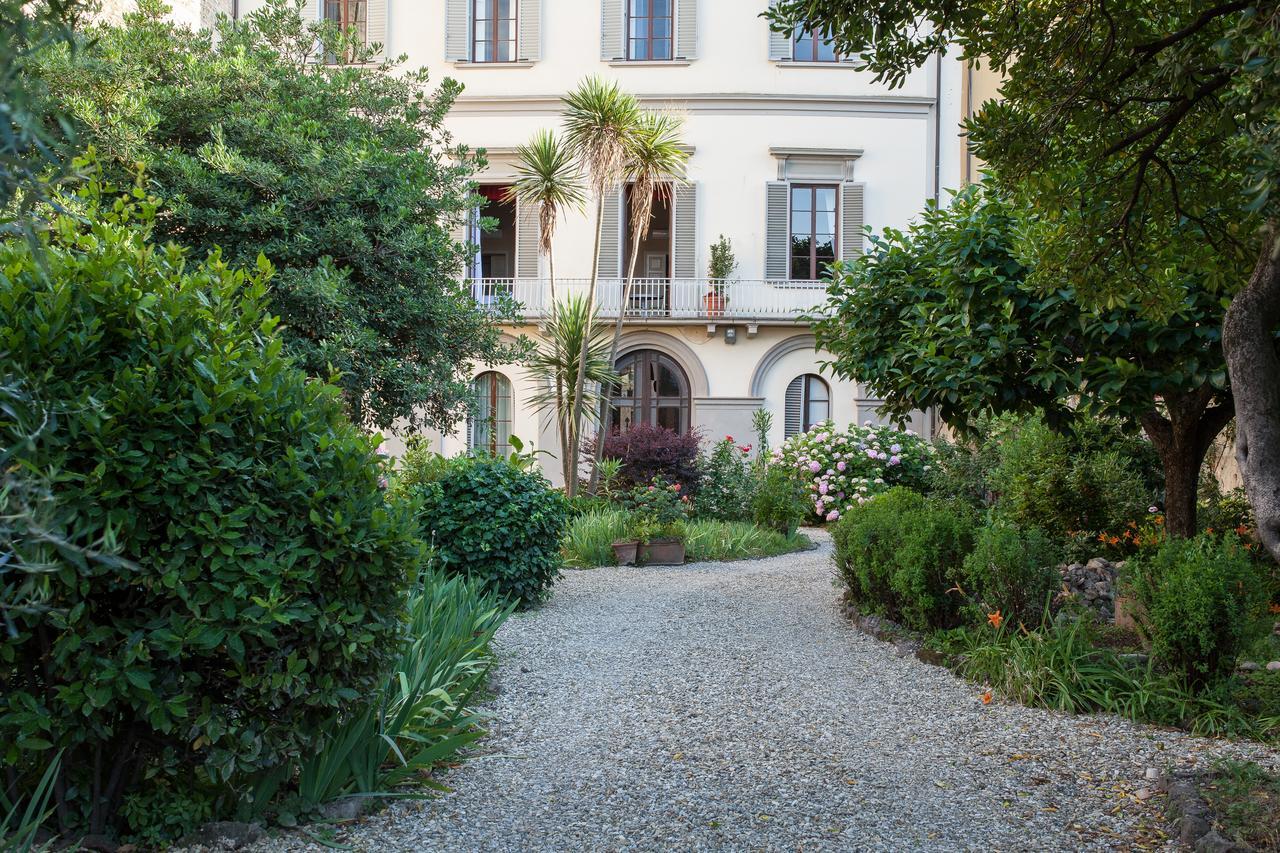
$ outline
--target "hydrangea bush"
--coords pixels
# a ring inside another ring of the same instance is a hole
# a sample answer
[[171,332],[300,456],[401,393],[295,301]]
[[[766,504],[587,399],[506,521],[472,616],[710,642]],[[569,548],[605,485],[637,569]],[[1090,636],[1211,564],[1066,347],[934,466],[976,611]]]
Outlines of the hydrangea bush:
[[875,426],[869,421],[862,427],[852,425],[846,430],[837,430],[832,422],[827,421],[788,439],[772,453],[771,463],[783,466],[804,486],[811,501],[812,511],[817,520],[837,521],[842,513],[895,486],[903,486],[919,491],[925,491],[927,474],[933,463],[934,449],[931,443],[913,433],[884,426]]

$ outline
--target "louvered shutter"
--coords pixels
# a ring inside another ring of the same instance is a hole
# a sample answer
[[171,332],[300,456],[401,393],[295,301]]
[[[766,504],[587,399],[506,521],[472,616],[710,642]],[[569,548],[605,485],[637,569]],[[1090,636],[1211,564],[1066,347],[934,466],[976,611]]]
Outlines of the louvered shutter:
[[470,33],[470,27],[469,0],[446,0],[445,43],[446,60],[454,62],[467,61],[470,57],[469,41]]
[[[769,60],[788,60],[792,58],[792,52],[791,41],[786,34],[770,29],[769,34]],[[770,0],[770,8],[777,5],[778,0]]]
[[672,276],[678,279],[689,279],[697,277],[697,183],[687,182],[678,184],[674,187],[673,226],[673,245]]
[[626,59],[624,36],[624,30],[625,18],[623,6],[623,0],[601,0],[601,59],[607,61]]
[[378,44],[382,46],[373,58],[379,60],[385,58],[388,54],[386,47],[388,32],[387,22],[388,8],[388,0],[368,0],[366,28],[366,44]]
[[801,432],[803,420],[803,391],[804,377],[800,376],[791,381],[786,389],[784,408],[784,438],[790,438]]
[[621,190],[615,190],[608,193],[604,200],[601,229],[601,238],[598,271],[599,276],[607,278],[619,278],[621,261],[622,195]]
[[311,21],[320,22],[323,18],[323,4],[324,0],[308,0],[307,7],[307,13]]
[[523,61],[536,61],[541,59],[541,0],[519,0],[518,9],[518,35],[519,39],[518,58]]
[[864,249],[864,227],[863,205],[864,185],[860,183],[844,183],[841,189],[841,219],[840,258],[844,261],[851,261],[861,257]]
[[536,205],[517,202],[516,233],[516,264],[515,275],[520,278],[537,278],[539,274],[539,222],[538,209]]
[[676,33],[676,42],[677,58],[691,60],[696,58],[697,50],[697,0],[676,0],[677,4]]
[[772,280],[789,280],[788,250],[789,246],[789,185],[785,182],[770,182],[767,184],[765,246],[766,250],[765,269],[766,278]]

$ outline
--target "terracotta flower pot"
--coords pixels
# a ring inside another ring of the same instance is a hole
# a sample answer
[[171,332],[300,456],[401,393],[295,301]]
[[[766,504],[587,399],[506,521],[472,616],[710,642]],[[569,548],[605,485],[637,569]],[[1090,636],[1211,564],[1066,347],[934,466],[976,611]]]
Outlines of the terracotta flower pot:
[[727,299],[723,294],[712,291],[704,295],[704,307],[707,316],[714,317],[723,316]]
[[635,565],[640,545],[639,541],[631,540],[629,541],[615,541],[611,545],[618,565],[622,566]]
[[685,545],[683,540],[655,540],[644,543],[640,550],[640,564],[645,565],[682,565],[685,560]]

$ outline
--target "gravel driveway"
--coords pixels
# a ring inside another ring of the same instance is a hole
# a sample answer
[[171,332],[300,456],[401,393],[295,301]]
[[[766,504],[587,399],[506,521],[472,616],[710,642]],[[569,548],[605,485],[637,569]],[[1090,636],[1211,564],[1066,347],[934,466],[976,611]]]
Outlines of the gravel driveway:
[[[820,533],[818,550],[765,560],[688,566],[567,572],[546,607],[511,619],[499,635],[501,654],[489,734],[470,761],[443,779],[455,791],[434,801],[401,803],[340,833],[339,839],[359,850],[1008,850],[1109,849],[1164,845],[1161,796],[1146,791],[1145,768],[1201,764],[1216,755],[1246,756],[1280,767],[1280,756],[1255,745],[1206,740],[1104,717],[1070,717],[998,702],[984,707],[979,690],[855,631],[837,611],[829,543]],[[272,849],[299,848],[303,842],[293,838],[272,841]]]

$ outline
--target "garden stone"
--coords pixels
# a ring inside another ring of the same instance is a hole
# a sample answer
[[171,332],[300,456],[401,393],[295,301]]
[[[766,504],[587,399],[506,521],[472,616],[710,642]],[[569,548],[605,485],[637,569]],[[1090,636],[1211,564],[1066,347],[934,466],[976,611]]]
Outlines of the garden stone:
[[321,807],[321,813],[326,820],[339,821],[348,821],[357,819],[365,812],[371,801],[368,797],[351,796],[338,799],[328,803]]
[[1252,849],[1234,843],[1223,836],[1215,830],[1210,830],[1195,843],[1194,850],[1198,853],[1240,853]]
[[1244,661],[1239,663],[1237,669],[1243,672],[1251,672],[1260,670],[1261,666],[1257,662],[1251,661]]
[[1272,661],[1267,664],[1267,670],[1272,671],[1280,671],[1280,660]]
[[239,850],[256,843],[264,838],[264,832],[262,826],[256,823],[225,821],[216,821],[205,824],[178,842],[178,847],[203,847],[213,850]]

